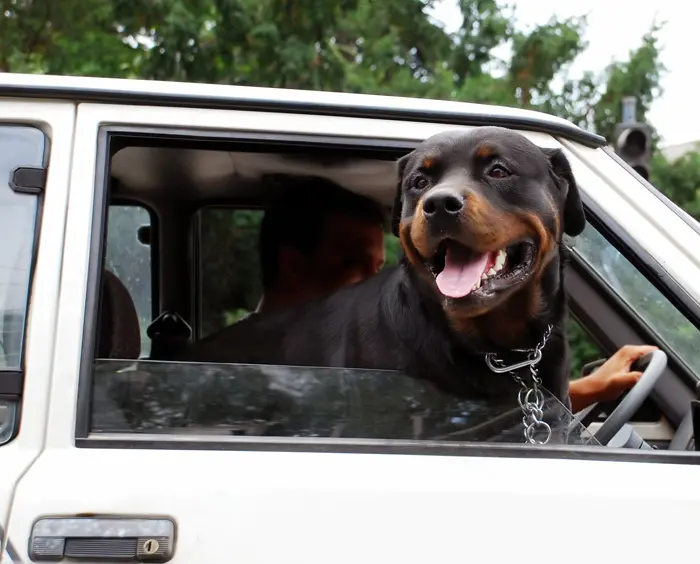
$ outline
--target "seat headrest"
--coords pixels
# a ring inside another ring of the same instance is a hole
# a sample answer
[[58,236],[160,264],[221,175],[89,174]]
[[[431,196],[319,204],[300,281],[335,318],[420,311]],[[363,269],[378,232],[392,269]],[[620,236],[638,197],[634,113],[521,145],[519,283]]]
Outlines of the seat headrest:
[[141,351],[141,341],[139,320],[135,306],[127,289],[116,275],[105,269],[103,272],[97,354],[98,358],[138,359]]

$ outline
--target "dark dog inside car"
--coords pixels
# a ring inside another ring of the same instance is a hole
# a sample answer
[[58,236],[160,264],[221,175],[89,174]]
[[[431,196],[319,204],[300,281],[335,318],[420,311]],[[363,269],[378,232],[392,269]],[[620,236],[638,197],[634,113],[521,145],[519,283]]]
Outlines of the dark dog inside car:
[[394,233],[399,236],[405,253],[400,265],[320,300],[272,313],[255,315],[195,344],[186,358],[199,361],[398,370],[414,378],[427,379],[445,391],[458,396],[480,398],[515,397],[520,387],[509,375],[495,373],[486,362],[486,353],[496,354],[505,364],[517,363],[539,346],[542,354],[537,370],[544,386],[568,406],[568,354],[564,326],[566,307],[562,276],[564,253],[561,243],[563,234],[578,235],[585,227],[585,217],[569,162],[559,149],[542,149],[517,132],[495,127],[484,127],[466,131],[443,132],[428,139],[398,163],[399,180],[392,222]]

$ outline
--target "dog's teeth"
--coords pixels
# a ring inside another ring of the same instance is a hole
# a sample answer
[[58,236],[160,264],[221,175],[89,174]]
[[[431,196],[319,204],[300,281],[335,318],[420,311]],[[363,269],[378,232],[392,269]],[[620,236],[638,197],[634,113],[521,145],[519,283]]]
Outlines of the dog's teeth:
[[501,250],[500,250],[497,255],[495,263],[495,266],[496,270],[501,270],[505,264],[506,256],[506,255],[505,251]]

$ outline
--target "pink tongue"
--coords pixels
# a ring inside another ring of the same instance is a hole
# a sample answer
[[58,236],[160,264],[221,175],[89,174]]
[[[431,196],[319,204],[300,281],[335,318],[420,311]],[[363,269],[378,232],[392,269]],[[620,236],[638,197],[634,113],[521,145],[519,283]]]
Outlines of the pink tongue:
[[471,261],[466,260],[459,251],[454,251],[448,247],[446,254],[444,269],[437,275],[436,280],[437,285],[441,293],[447,297],[460,298],[468,295],[483,273],[489,258],[489,253],[484,254]]

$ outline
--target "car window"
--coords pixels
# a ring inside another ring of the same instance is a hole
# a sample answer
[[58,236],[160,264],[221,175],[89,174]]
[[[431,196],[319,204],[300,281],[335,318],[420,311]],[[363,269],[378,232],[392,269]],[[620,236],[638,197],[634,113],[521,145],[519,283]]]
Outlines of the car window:
[[26,321],[37,216],[38,197],[32,194],[18,193],[11,189],[8,181],[14,169],[21,166],[41,167],[44,162],[46,141],[43,133],[35,127],[2,125],[0,129],[0,241],[0,335],[0,370],[19,370],[21,366],[25,325]]
[[[95,432],[183,434],[200,433],[209,435],[347,440],[412,440],[525,443],[522,412],[515,396],[507,406],[484,400],[464,401],[442,392],[428,382],[415,380],[397,371],[330,368],[200,363],[186,363],[97,359],[95,363],[90,430]],[[236,208],[210,207],[199,211],[195,218],[199,303],[202,337],[222,329],[254,309],[260,297],[258,239],[263,211]],[[573,421],[571,413],[550,394],[542,409],[555,434],[554,443],[596,444],[589,433]],[[388,266],[397,263],[400,252],[398,239],[387,232],[385,241]]]
[[135,306],[139,322],[141,341],[141,354],[146,357],[150,352],[151,342],[146,333],[147,329],[153,318],[152,253],[145,229],[152,227],[150,211],[142,207],[133,205],[110,205],[109,211],[105,268],[117,276],[127,289]]
[[[76,436],[92,441],[90,434],[118,433],[125,442],[190,440],[182,435],[195,435],[199,445],[204,435],[220,437],[210,441],[236,442],[235,448],[282,448],[299,440],[342,449],[352,441],[377,441],[384,447],[392,447],[391,441],[426,441],[426,450],[432,441],[528,443],[522,394],[515,393],[501,400],[467,401],[440,392],[429,383],[409,377],[404,370],[369,370],[328,367],[287,366],[208,363],[178,350],[151,360],[95,357],[89,388],[83,385]],[[205,339],[256,309],[261,295],[258,237],[264,210],[230,205],[192,210],[191,223],[180,226],[190,237],[188,248],[180,248],[177,241],[161,241],[174,246],[191,270],[182,273],[184,282],[177,288],[185,321],[194,329],[193,340]],[[553,443],[590,444],[589,434],[578,431],[570,413],[550,395],[542,407],[556,435]],[[575,321],[569,321],[569,333],[576,362],[583,363],[603,356]],[[386,265],[396,264],[401,249],[398,238],[386,235]],[[213,194],[203,187],[197,192],[189,185],[182,188],[190,203]],[[578,242],[579,253],[587,261],[587,245],[593,236],[590,225]],[[646,288],[653,288],[636,268],[626,262],[629,274]],[[250,205],[236,186],[233,178],[231,197],[242,197],[236,204]],[[108,255],[122,245],[119,239],[108,239]],[[304,334],[293,346],[305,347]],[[573,376],[579,376],[580,367],[573,367]],[[598,254],[607,256],[608,251],[598,249]],[[107,221],[115,222],[113,210]],[[541,409],[535,405],[532,415]],[[173,360],[185,357],[187,362]]]
[[641,319],[689,368],[696,376],[700,378],[700,331],[647,279],[599,232],[588,223],[583,233],[577,237],[573,249],[609,286],[618,296],[624,300]]
[[[426,381],[416,380],[394,371],[334,368],[200,363],[135,362],[100,359],[95,362],[91,430],[95,432],[164,433],[176,434],[189,432],[229,436],[272,437],[319,439],[375,439],[525,443],[522,411],[514,397],[508,405],[486,400],[462,400],[441,392]],[[569,411],[551,395],[547,395],[542,407],[543,417],[553,429],[553,444],[596,444],[589,433],[574,421]]]
[[[260,279],[260,266],[257,243],[264,211],[226,207],[207,207],[198,212],[195,223],[196,242],[195,246],[198,250],[198,290],[200,339],[210,335],[238,321],[255,310],[262,294]],[[385,269],[397,264],[401,253],[400,240],[388,230],[385,234]]]
[[0,125],[0,242],[0,333],[0,445],[5,444],[14,436],[19,419],[19,395],[22,388],[23,351],[36,237],[40,195],[12,188],[13,172],[19,167],[29,167],[44,168],[47,154],[47,140],[43,132],[37,128],[21,125]]
[[195,247],[198,251],[198,267],[197,292],[199,307],[199,338],[205,337],[234,323],[256,309],[261,294],[259,261],[257,241],[264,212],[260,210],[242,209],[226,207],[207,207],[198,212],[195,221]]

